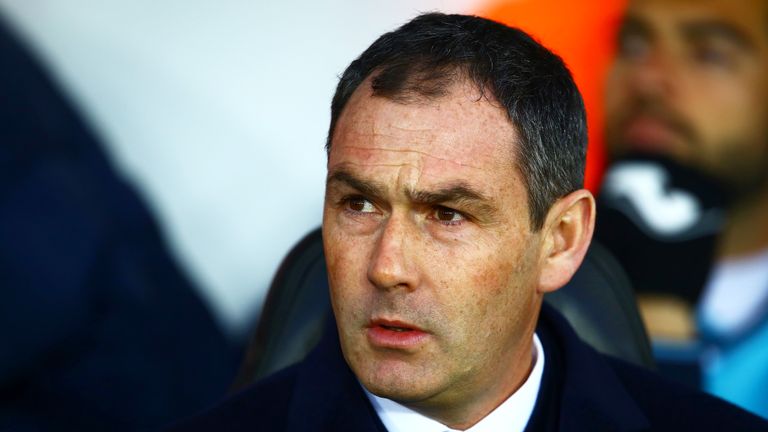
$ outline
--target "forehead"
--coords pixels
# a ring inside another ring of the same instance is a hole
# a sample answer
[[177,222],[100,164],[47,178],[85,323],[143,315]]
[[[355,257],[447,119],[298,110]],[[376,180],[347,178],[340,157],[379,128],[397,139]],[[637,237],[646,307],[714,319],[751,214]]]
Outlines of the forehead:
[[717,22],[731,26],[755,41],[768,39],[768,1],[764,0],[634,0],[629,3],[627,15],[656,25],[677,25],[694,24],[698,21]]
[[415,98],[405,103],[373,95],[369,80],[365,80],[353,94],[338,121],[333,136],[329,158],[329,168],[339,164],[378,167],[408,166],[427,179],[444,177],[451,174],[475,177],[479,176],[508,175],[513,171],[517,133],[506,113],[498,103],[482,94],[474,85],[461,81],[451,85],[446,95],[431,99]]

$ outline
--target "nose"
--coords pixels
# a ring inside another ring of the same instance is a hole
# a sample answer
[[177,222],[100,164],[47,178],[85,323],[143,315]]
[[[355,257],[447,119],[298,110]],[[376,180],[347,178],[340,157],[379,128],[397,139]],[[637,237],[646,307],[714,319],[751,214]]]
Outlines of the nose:
[[412,290],[418,286],[418,271],[415,263],[411,258],[415,255],[415,251],[411,248],[416,246],[415,233],[410,228],[407,220],[403,217],[396,217],[392,215],[381,230],[370,260],[367,275],[370,282],[377,288],[387,290],[401,289]]
[[645,55],[632,59],[625,64],[626,72],[626,79],[625,83],[631,91],[641,98],[648,99],[662,98],[671,96],[676,92],[677,80],[680,75],[678,60],[673,53],[657,48],[649,50]]

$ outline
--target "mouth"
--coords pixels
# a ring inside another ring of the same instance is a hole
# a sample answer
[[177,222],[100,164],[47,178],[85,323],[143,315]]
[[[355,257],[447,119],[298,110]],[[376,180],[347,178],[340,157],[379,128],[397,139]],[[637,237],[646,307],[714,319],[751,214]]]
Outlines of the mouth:
[[401,321],[380,319],[375,319],[370,321],[367,327],[367,336],[369,341],[374,347],[403,350],[413,349],[424,343],[429,336],[429,333],[415,325]]
[[386,325],[381,325],[381,327],[387,330],[389,330],[399,332],[411,331],[413,329],[401,327],[388,326]]
[[685,135],[681,129],[669,121],[655,116],[639,115],[628,120],[625,124],[622,137],[629,150],[645,153],[658,154],[666,154],[674,152],[680,141],[686,139]]
[[657,144],[661,142],[669,141],[675,134],[671,127],[670,127],[662,121],[649,117],[637,117],[628,122],[625,132],[625,138],[628,143],[632,145],[639,145],[644,146]]
[[375,319],[370,321],[369,327],[380,327],[388,330],[400,332],[411,331],[424,331],[416,326],[412,324],[401,321],[395,320]]

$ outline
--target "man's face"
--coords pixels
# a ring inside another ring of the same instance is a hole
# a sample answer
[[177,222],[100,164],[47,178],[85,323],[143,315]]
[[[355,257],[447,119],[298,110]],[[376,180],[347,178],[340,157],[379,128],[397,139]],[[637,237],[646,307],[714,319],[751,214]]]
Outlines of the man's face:
[[663,154],[710,173],[738,190],[761,185],[768,176],[768,5],[764,0],[634,0],[630,4],[620,33],[617,58],[609,74],[606,87],[607,139],[611,156],[616,158],[632,150]]
[[530,229],[526,190],[520,174],[514,167],[513,146],[518,136],[504,111],[481,96],[473,86],[465,83],[453,85],[449,94],[436,100],[401,103],[372,95],[368,80],[356,90],[337,123],[329,158],[323,225],[323,235],[332,299],[344,356],[361,383],[374,394],[394,399],[437,418],[466,404],[500,404],[527,374],[531,363],[531,343],[541,299],[537,289],[541,236]]

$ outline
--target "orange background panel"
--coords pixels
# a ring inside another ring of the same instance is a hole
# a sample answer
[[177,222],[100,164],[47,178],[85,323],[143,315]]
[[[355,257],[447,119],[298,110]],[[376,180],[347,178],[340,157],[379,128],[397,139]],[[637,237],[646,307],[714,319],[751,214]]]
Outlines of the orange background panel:
[[603,133],[603,122],[602,85],[607,67],[613,54],[614,41],[621,14],[625,6],[626,0],[510,0],[506,1],[491,1],[477,11],[479,15],[523,29],[563,58],[570,69],[583,96],[587,112],[589,135],[589,148],[587,156],[586,187],[596,192],[605,164],[605,155]]

